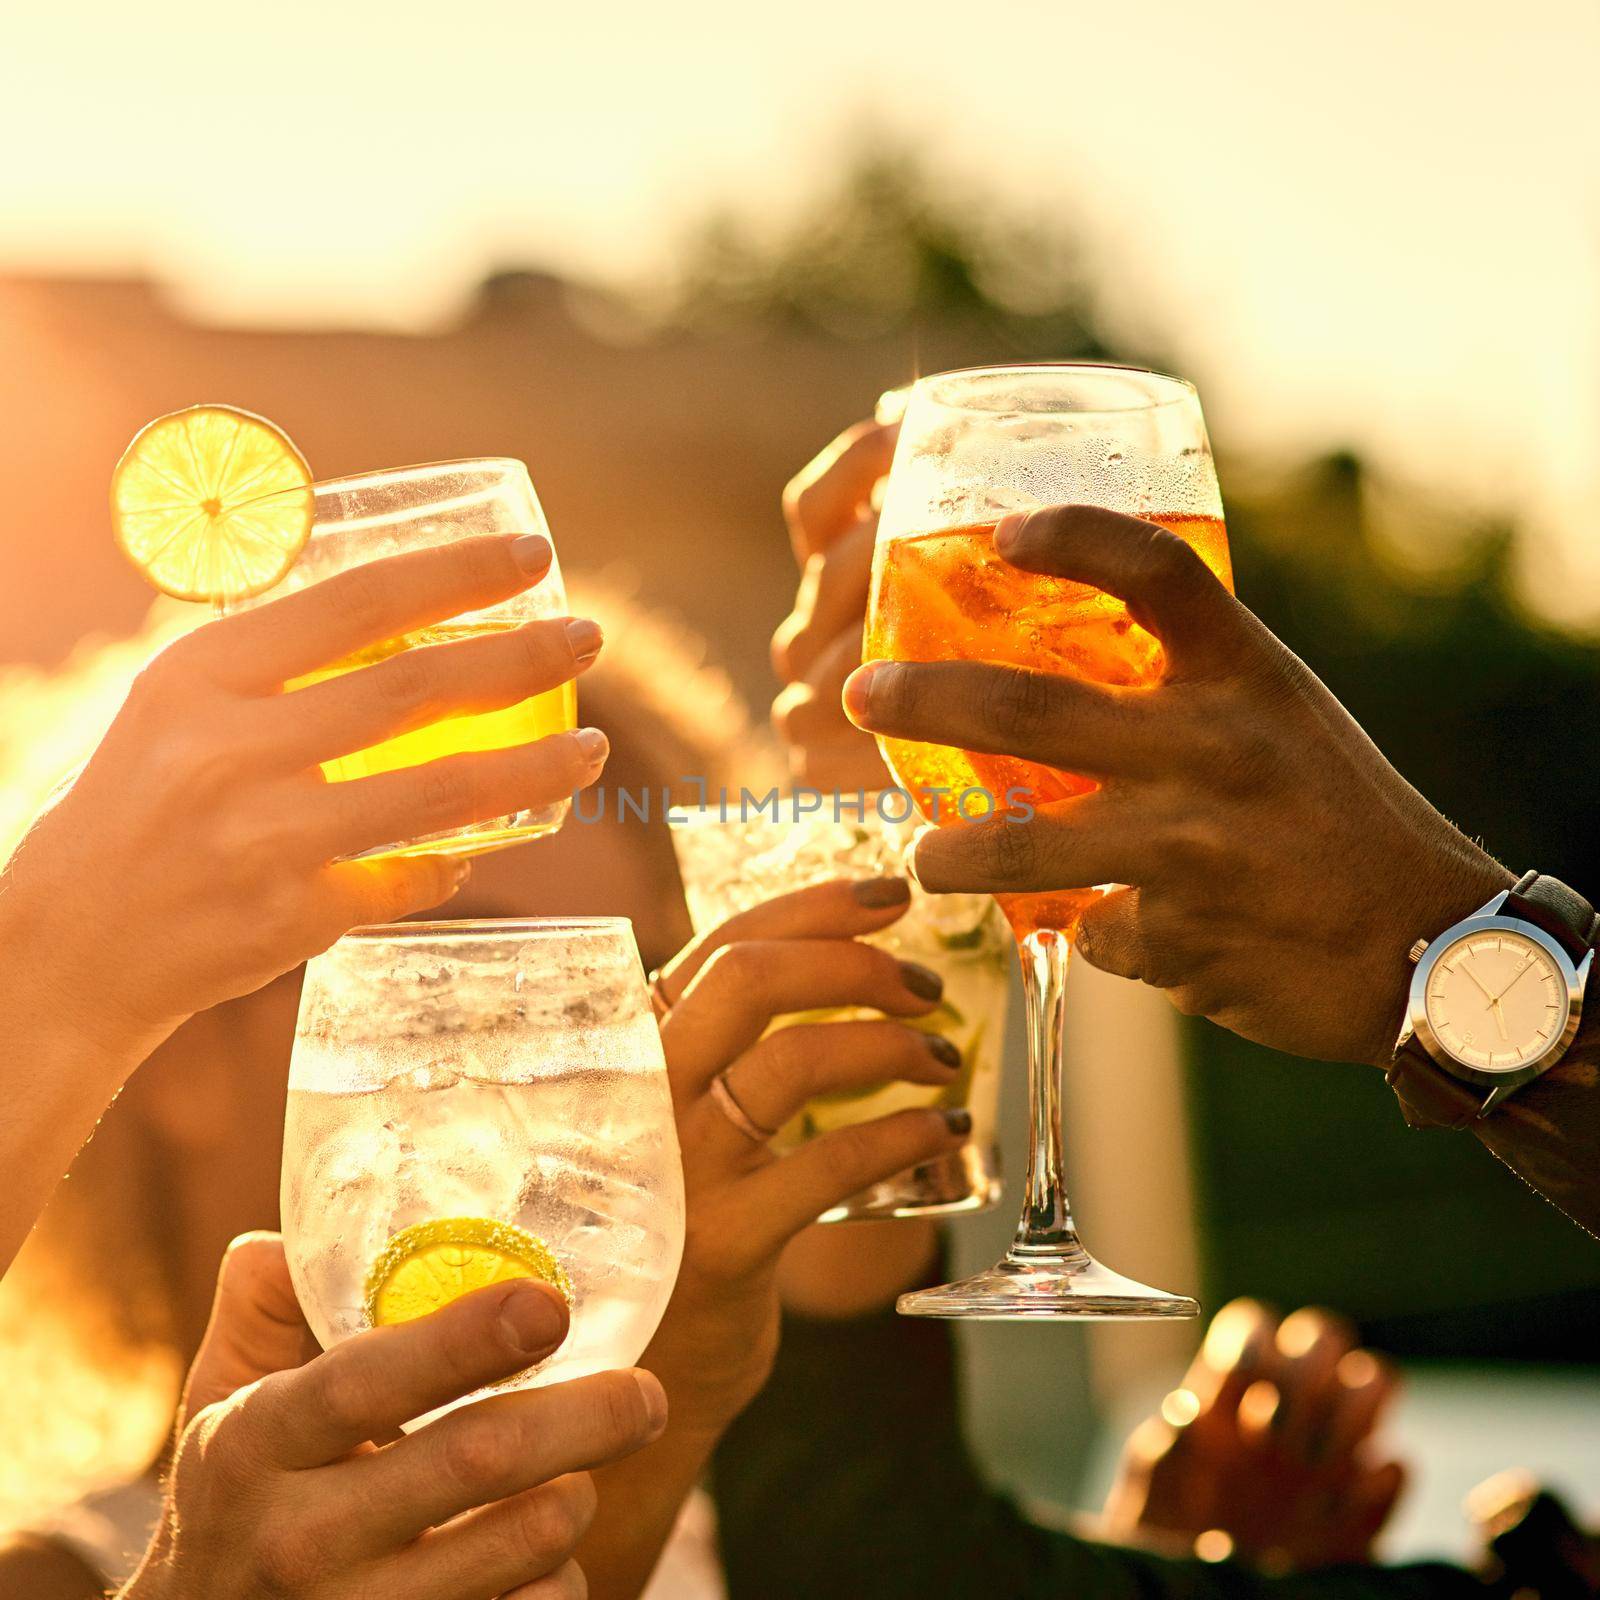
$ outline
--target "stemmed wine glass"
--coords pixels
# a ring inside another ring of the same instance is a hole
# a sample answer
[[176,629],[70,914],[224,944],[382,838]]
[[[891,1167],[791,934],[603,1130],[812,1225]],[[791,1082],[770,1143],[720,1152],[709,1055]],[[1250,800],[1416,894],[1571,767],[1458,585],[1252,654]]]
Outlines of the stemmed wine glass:
[[[977,369],[923,378],[910,392],[878,528],[864,658],[913,661],[972,660],[1006,663],[1128,687],[1151,683],[1161,673],[1162,649],[1117,600],[1084,584],[1026,573],[1003,562],[993,548],[993,528],[1006,514],[1058,503],[1094,504],[1158,523],[1189,542],[1225,583],[1231,578],[1220,493],[1197,393],[1188,382],[1129,367],[1065,364]],[[1024,1213],[1015,1240],[1001,1264],[964,1281],[903,1296],[898,1307],[905,1314],[981,1318],[1046,1317],[1144,1318],[1196,1316],[1196,1301],[1137,1283],[1102,1266],[1084,1249],[1072,1219],[1062,1176],[1061,1083],[1065,989],[1071,931],[1102,889],[1071,888],[1047,893],[997,896],[1020,946],[1027,1006],[1031,1133]],[[897,778],[935,823],[958,825],[993,804],[1003,812],[1008,792],[1038,807],[1093,789],[1086,779],[1013,758],[886,738],[879,745]]]

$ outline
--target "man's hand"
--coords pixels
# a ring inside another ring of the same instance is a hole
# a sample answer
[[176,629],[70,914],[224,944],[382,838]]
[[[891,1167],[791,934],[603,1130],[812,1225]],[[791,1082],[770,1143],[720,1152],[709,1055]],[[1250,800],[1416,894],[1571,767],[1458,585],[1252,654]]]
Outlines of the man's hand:
[[1076,930],[1078,951],[1095,966],[1166,989],[1183,1012],[1206,1015],[1250,1039],[1306,1056],[1387,1064],[1401,1022],[1412,942],[1435,935],[1513,881],[1512,875],[1453,827],[1399,775],[1317,678],[1175,536],[1152,524],[1093,507],[1059,507],[1004,519],[994,533],[998,553],[1023,570],[1085,582],[1125,600],[1133,619],[1161,640],[1167,660],[1162,682],[1148,689],[1112,687],[1010,666],[964,662],[867,664],[849,678],[844,702],[855,724],[878,734],[1018,756],[1095,779],[1097,791],[1043,808],[1027,823],[1001,819],[923,832],[915,849],[915,873],[930,891],[1030,892],[1113,883],[1130,885],[1092,907]]
[[271,1594],[290,1600],[352,1600],[381,1593],[390,1600],[581,1600],[586,1584],[571,1555],[595,1513],[595,1493],[586,1470],[617,1460],[659,1436],[667,1420],[664,1392],[648,1372],[618,1371],[478,1401],[401,1438],[402,1424],[542,1360],[565,1338],[568,1311],[559,1294],[527,1279],[486,1288],[418,1321],[370,1331],[307,1361],[315,1345],[299,1314],[278,1238],[256,1235],[237,1242],[224,1262],[213,1319],[189,1380],[162,1524],[122,1600],[240,1600]]

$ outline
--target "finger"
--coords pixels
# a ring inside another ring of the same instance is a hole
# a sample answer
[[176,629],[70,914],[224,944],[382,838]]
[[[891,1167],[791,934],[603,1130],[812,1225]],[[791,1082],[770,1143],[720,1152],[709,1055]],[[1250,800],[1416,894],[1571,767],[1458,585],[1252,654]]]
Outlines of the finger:
[[1252,1382],[1270,1374],[1273,1343],[1279,1321],[1276,1314],[1256,1300],[1241,1298],[1226,1304],[1211,1321],[1201,1348],[1186,1375],[1184,1384],[1200,1401],[1202,1419],[1225,1419],[1232,1428],[1240,1400]]
[[1277,1382],[1283,1399],[1275,1421],[1275,1436],[1280,1447],[1298,1459],[1314,1465],[1326,1461],[1331,1442],[1333,1415],[1339,1391],[1335,1373],[1341,1360],[1355,1345],[1355,1330],[1345,1319],[1316,1308],[1303,1308],[1289,1315],[1280,1325],[1274,1340],[1279,1359]]
[[926,967],[897,959],[888,952],[853,940],[798,939],[746,940],[717,950],[662,1022],[661,1036],[674,1092],[681,1097],[696,1095],[717,1071],[755,1043],[774,1017],[788,1013],[844,1006],[865,1006],[896,1017],[923,1015],[933,1010],[943,991],[943,979]]
[[566,1475],[501,1501],[484,1505],[426,1533],[385,1568],[380,1592],[389,1600],[476,1600],[552,1577],[570,1564],[572,1553],[593,1520],[597,1503],[593,1480],[586,1471]]
[[1083,911],[1074,938],[1074,949],[1089,964],[1106,973],[1136,981],[1155,982],[1151,953],[1143,930],[1139,889],[1127,887],[1103,896]]
[[994,531],[995,550],[1009,563],[1029,571],[1085,583],[1123,600],[1134,620],[1162,641],[1175,668],[1180,671],[1197,662],[1211,664],[1239,648],[1248,637],[1247,612],[1189,544],[1157,524],[1097,507],[1076,505],[1051,507],[1004,517]]
[[874,484],[890,470],[899,427],[864,421],[843,432],[786,485],[781,499],[796,559],[803,564],[813,553],[824,548],[869,508]]
[[442,904],[459,892],[471,876],[471,861],[441,856],[421,856],[335,863],[324,868],[315,920],[320,936],[330,944],[352,928],[399,921],[419,911]]
[[1099,684],[1016,666],[972,661],[911,662],[870,661],[853,672],[843,687],[845,713],[858,726],[874,734],[1020,758],[1066,771],[1098,778],[1139,775],[1150,771],[1159,757],[1171,761],[1170,739],[1152,712],[1148,690]]
[[1037,807],[1031,820],[1002,816],[957,827],[928,826],[919,831],[912,845],[912,859],[917,882],[927,891],[1001,893],[1095,887],[1099,884],[1137,882],[1147,869],[1148,836],[1123,800],[1100,791]]
[[576,1561],[570,1561],[556,1572],[547,1577],[517,1588],[501,1596],[499,1600],[588,1600],[590,1590],[585,1573]]
[[569,1312],[563,1295],[549,1286],[526,1278],[478,1290],[425,1317],[358,1334],[299,1369],[265,1378],[241,1408],[242,1425],[261,1456],[282,1468],[309,1468],[340,1459],[355,1447],[479,1389],[524,1370],[554,1350],[565,1336]]
[[229,1246],[221,1264],[211,1317],[187,1379],[178,1418],[178,1432],[198,1412],[271,1373],[300,1366],[317,1355],[319,1346],[301,1311],[288,1270],[281,1235],[261,1232],[239,1236]]
[[795,609],[774,634],[772,649],[773,668],[781,679],[792,680],[805,676],[826,647],[841,634],[852,633],[859,645],[867,610],[877,519],[860,520],[827,547],[808,557]]
[[909,1110],[829,1132],[806,1142],[798,1150],[759,1169],[743,1180],[750,1200],[743,1211],[752,1229],[775,1248],[826,1211],[868,1186],[960,1148],[971,1135],[971,1114],[963,1108],[939,1110]]
[[363,1535],[377,1548],[398,1544],[475,1507],[491,1505],[563,1475],[598,1468],[633,1453],[659,1435],[667,1423],[667,1400],[659,1382],[648,1372],[626,1369],[599,1373],[548,1386],[493,1396],[456,1410],[381,1451],[351,1463],[351,1481],[370,1508]]
[[315,669],[344,659],[363,648],[510,598],[541,580],[553,560],[549,540],[531,535],[474,537],[366,563],[280,598],[197,629],[192,648],[210,663],[218,679],[241,689],[268,691]]
[[369,777],[326,784],[320,791],[307,832],[307,841],[324,859],[355,854],[371,848],[559,802],[598,778],[609,752],[609,742],[599,729],[583,728],[510,748],[453,755],[417,766]]
[[1358,1561],[1365,1558],[1392,1515],[1406,1484],[1407,1474],[1404,1465],[1397,1461],[1389,1461],[1364,1474],[1350,1490],[1346,1503],[1349,1529],[1347,1539],[1329,1555],[1332,1561]]
[[[895,1081],[945,1087],[957,1081],[961,1064],[960,1050],[941,1035],[889,1021],[861,1020],[787,1026],[770,1031],[727,1069],[728,1085],[738,1104],[758,1126],[780,1129],[815,1095],[848,1093]],[[728,1123],[728,1135],[747,1144],[745,1135]]]
[[594,662],[601,645],[599,626],[587,619],[561,618],[470,636],[448,643],[403,650],[374,665],[280,696],[271,706],[276,737],[285,759],[297,767],[345,755],[450,717],[508,707],[571,680]]
[[1348,1351],[1340,1360],[1334,1372],[1335,1394],[1329,1429],[1327,1456],[1329,1460],[1340,1460],[1355,1454],[1373,1433],[1399,1389],[1398,1375],[1392,1364],[1370,1351],[1359,1348]]
[[871,740],[873,736],[857,728],[845,714],[842,697],[844,683],[860,663],[861,637],[859,629],[848,629],[830,642],[799,681],[787,684],[774,701],[773,714],[774,729],[786,743],[803,745],[847,737],[853,741]]
[[910,883],[902,876],[884,875],[860,879],[834,879],[772,898],[731,917],[692,941],[662,970],[660,981],[664,998],[674,1003],[715,953],[729,945],[750,940],[803,939],[849,939],[881,930],[903,916],[910,902]]
[[797,785],[829,792],[868,793],[889,787],[893,781],[871,736],[851,727],[846,735],[839,739],[808,746],[791,746],[788,753],[791,775]]

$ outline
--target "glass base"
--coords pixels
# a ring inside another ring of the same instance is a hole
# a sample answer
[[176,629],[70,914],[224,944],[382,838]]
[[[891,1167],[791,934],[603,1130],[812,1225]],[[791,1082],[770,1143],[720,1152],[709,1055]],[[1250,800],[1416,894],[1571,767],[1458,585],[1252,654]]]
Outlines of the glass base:
[[347,860],[370,860],[439,856],[466,858],[550,835],[559,830],[570,812],[571,800],[564,800],[553,805],[422,836],[413,840],[380,846],[343,858]]
[[822,1214],[817,1220],[825,1224],[878,1221],[976,1213],[992,1208],[1000,1199],[1002,1186],[997,1149],[968,1146],[869,1187]]
[[901,1315],[978,1320],[1049,1319],[1141,1320],[1195,1318],[1201,1309],[1194,1299],[1155,1289],[1114,1273],[1080,1249],[1070,1254],[1010,1255],[997,1266],[958,1282],[902,1295],[896,1307]]

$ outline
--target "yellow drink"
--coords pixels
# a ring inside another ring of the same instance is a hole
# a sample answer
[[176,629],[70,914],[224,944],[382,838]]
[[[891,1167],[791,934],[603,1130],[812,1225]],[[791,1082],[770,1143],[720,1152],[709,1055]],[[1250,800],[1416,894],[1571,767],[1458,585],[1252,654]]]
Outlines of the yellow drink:
[[[329,782],[343,782],[409,768],[447,756],[515,747],[577,727],[576,683],[570,681],[506,707],[448,717],[322,764],[322,771]],[[442,644],[503,630],[514,623],[440,623],[364,650],[288,683],[289,690],[310,686],[380,662],[410,647]],[[504,826],[420,841],[372,853],[371,858],[426,854],[464,855],[555,832],[565,816],[565,806],[531,824]]]

